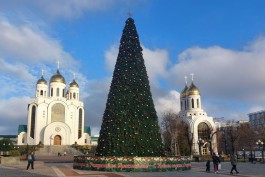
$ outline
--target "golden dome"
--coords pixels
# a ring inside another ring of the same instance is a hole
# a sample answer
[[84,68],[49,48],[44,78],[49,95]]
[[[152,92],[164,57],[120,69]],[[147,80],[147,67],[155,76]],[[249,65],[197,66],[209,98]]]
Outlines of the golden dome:
[[187,96],[187,92],[188,88],[186,84],[185,87],[181,92],[180,97],[181,98],[183,98]]
[[63,83],[65,84],[66,83],[64,78],[60,73],[58,69],[57,72],[51,77],[50,82],[50,83],[54,82]]
[[192,82],[187,92],[188,92],[188,96],[191,95],[200,95],[200,93],[199,89],[195,86],[193,82]]
[[37,82],[37,84],[43,84],[47,85],[47,82],[43,77],[42,75],[41,77]]
[[79,88],[79,86],[74,79],[70,84],[70,87],[75,87]]

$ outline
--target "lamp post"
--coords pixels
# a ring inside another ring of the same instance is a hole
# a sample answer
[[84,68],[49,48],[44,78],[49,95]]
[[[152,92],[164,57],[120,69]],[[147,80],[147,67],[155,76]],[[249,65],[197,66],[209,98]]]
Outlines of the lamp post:
[[245,161],[245,149],[243,147],[242,151],[243,149],[243,153],[244,163]]
[[[261,147],[262,146],[263,148],[264,143],[263,141],[259,140],[255,143],[259,146],[259,151]],[[264,157],[263,154],[263,150],[265,149],[262,148],[262,162],[264,162],[263,157]]]
[[201,147],[204,143],[204,140],[200,138],[198,140],[199,149],[199,153],[201,157],[202,156]]
[[212,137],[213,139],[212,135],[209,139],[209,143],[210,147],[209,146],[210,154],[211,156],[212,154]]

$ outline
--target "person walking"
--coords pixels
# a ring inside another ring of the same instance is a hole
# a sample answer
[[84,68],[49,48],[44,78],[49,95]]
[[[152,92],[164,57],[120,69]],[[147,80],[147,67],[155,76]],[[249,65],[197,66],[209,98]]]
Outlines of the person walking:
[[218,173],[218,165],[220,164],[220,160],[218,156],[214,153],[213,153],[212,157],[214,169],[214,173]]
[[231,172],[230,170],[230,174],[233,174],[233,170],[235,170],[238,175],[239,172],[237,170],[237,166],[236,168],[237,164],[237,157],[235,153],[234,155],[232,155],[230,159],[232,167]]
[[206,165],[206,172],[210,172],[210,160],[207,160]]
[[28,154],[27,159],[28,157],[27,171],[31,165],[31,169],[34,169],[34,165],[35,157],[33,152],[29,153],[31,154]]

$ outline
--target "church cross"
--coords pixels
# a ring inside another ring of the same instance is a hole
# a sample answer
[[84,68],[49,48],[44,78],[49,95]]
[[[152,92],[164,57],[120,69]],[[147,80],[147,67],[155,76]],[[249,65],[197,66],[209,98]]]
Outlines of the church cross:
[[60,62],[58,60],[57,63],[57,69],[59,69]]
[[184,77],[185,81],[186,86],[187,84],[187,76]]
[[41,71],[43,77],[44,73],[44,70],[43,69]]
[[189,74],[191,75],[192,82],[194,78],[194,74],[193,73]]

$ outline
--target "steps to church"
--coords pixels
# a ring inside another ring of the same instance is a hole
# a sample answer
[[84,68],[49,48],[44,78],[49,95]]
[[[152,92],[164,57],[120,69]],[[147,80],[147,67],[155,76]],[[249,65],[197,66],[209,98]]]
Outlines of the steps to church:
[[62,158],[62,155],[63,157],[65,152],[66,154],[66,156],[70,156],[73,157],[75,155],[83,155],[83,153],[70,146],[66,146],[60,145],[61,146],[57,145],[59,146],[55,145],[51,145],[53,146],[44,146],[43,148],[39,148],[35,153],[36,156],[58,156],[58,153],[60,153]]

